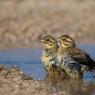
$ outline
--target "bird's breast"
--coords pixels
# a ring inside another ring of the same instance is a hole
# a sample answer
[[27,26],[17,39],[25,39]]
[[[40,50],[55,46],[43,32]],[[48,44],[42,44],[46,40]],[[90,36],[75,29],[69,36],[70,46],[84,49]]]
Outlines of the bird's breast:
[[52,64],[54,63],[54,60],[52,56],[45,56],[43,55],[41,59],[42,61],[42,63],[44,66],[48,71],[52,68]]

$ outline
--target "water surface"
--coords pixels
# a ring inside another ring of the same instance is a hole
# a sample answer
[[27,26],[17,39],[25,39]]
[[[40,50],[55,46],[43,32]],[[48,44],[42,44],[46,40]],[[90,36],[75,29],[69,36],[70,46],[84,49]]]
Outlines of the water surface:
[[40,59],[41,51],[41,50],[37,48],[35,49],[28,48],[25,48],[21,49],[14,49],[2,51],[0,51],[0,63],[3,64],[7,65],[8,66],[16,66],[23,70],[23,72],[31,76],[35,79],[44,79],[45,75],[45,71],[42,64],[41,63]]

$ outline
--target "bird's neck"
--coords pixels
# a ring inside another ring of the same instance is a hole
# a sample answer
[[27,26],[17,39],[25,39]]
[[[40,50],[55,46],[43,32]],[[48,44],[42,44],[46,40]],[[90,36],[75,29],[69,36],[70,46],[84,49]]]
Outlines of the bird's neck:
[[68,52],[70,52],[68,51],[72,48],[66,47],[62,48],[64,47],[60,47],[59,49],[59,53],[62,55]]

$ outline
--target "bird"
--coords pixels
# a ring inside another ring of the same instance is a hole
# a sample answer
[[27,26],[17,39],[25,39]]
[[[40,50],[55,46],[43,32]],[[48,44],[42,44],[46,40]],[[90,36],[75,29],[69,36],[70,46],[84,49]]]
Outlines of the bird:
[[83,71],[82,72],[86,71],[90,71],[95,70],[95,62],[90,56],[90,55],[81,49],[77,47],[73,38],[66,34],[64,35],[63,35],[60,37],[59,37],[57,41],[59,46],[59,53],[61,56],[68,55],[72,60],[77,61],[75,63],[75,67],[77,62],[81,67],[81,71],[79,72]]
[[42,44],[42,48],[41,61],[44,67],[48,74],[46,75],[52,77],[53,78],[57,76],[62,75],[62,77],[64,77],[63,70],[62,70],[56,65],[57,61],[58,46],[57,41],[55,38],[50,35],[48,35],[44,37],[41,39]]

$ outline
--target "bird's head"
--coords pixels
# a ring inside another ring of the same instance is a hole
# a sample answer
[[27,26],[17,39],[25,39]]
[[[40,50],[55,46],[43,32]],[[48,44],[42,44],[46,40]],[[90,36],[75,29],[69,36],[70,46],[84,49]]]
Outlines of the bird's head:
[[59,39],[58,37],[58,41],[57,39],[59,47],[66,48],[71,48],[75,47],[75,43],[73,39],[73,38],[68,35],[62,35]]
[[41,39],[42,45],[44,49],[52,49],[57,47],[58,46],[57,43],[56,39],[53,37],[49,35],[47,36],[46,36]]

